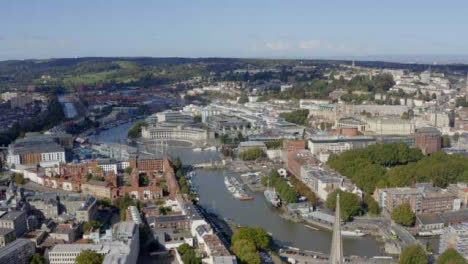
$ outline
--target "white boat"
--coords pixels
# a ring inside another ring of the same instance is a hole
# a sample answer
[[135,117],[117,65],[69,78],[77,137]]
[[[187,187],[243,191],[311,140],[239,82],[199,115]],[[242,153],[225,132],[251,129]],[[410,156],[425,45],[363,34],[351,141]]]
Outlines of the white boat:
[[216,146],[211,146],[213,147],[208,147],[204,149],[207,151],[216,151],[217,150]]
[[306,227],[313,230],[319,230],[319,229],[309,225],[305,225],[305,227]]
[[243,201],[248,200],[252,200],[253,198],[253,196],[249,196],[242,187],[242,186],[238,180],[233,177],[225,177],[224,182],[228,190],[235,198]]
[[267,201],[273,205],[275,207],[281,206],[280,205],[281,201],[279,197],[276,192],[275,188],[269,186],[269,176],[268,174],[267,187],[265,191],[264,190],[264,195]]
[[244,177],[248,177],[257,176],[261,173],[259,172],[249,172],[242,174],[239,176]]
[[230,189],[228,188],[232,187],[232,185],[228,178],[226,176],[224,179],[224,182],[227,188]]
[[357,230],[351,231],[342,230],[341,233],[342,236],[355,237],[361,237],[366,235],[366,233],[365,233],[360,230],[356,229]]
[[202,150],[202,148],[193,148],[193,151],[196,152],[201,152]]
[[441,229],[437,230],[435,230],[423,232],[419,232],[418,235],[419,236],[434,236],[441,235],[443,232],[443,230]]

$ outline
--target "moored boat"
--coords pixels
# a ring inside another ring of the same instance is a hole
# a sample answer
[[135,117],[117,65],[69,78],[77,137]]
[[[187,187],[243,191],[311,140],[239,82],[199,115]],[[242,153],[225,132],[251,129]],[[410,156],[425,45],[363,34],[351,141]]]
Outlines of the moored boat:
[[357,230],[351,231],[342,230],[341,233],[342,236],[353,237],[361,237],[366,235],[366,233],[365,233],[360,230],[356,229]]

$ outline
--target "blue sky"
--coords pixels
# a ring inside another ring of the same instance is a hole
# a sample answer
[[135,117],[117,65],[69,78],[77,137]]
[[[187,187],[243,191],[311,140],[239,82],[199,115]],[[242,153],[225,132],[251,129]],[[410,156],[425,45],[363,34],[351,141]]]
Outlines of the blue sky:
[[175,0],[156,1],[144,0],[123,1],[113,0],[41,0],[0,0],[0,60],[12,59],[97,56],[143,56],[164,57],[168,56],[191,57],[273,57],[306,58],[414,54],[455,54],[468,55],[468,1],[398,0],[384,1],[372,0],[317,0],[248,0],[179,1]]

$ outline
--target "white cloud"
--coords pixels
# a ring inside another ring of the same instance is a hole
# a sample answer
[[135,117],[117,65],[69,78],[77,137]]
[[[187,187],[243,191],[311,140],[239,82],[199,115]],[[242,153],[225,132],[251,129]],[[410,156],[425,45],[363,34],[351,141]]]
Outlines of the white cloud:
[[317,49],[321,47],[321,45],[320,41],[316,40],[309,40],[307,41],[299,41],[298,46],[301,49]]
[[290,49],[291,45],[288,43],[280,41],[275,41],[277,42],[266,42],[265,47],[271,50],[286,50]]

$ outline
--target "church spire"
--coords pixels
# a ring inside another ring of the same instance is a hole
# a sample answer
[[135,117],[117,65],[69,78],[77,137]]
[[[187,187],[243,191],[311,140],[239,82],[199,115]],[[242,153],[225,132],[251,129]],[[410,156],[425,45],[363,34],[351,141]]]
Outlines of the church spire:
[[344,262],[343,253],[343,247],[341,233],[341,223],[340,218],[341,220],[340,211],[340,203],[339,192],[337,195],[336,202],[335,215],[335,219],[333,229],[332,241],[330,257],[330,264],[341,264]]

